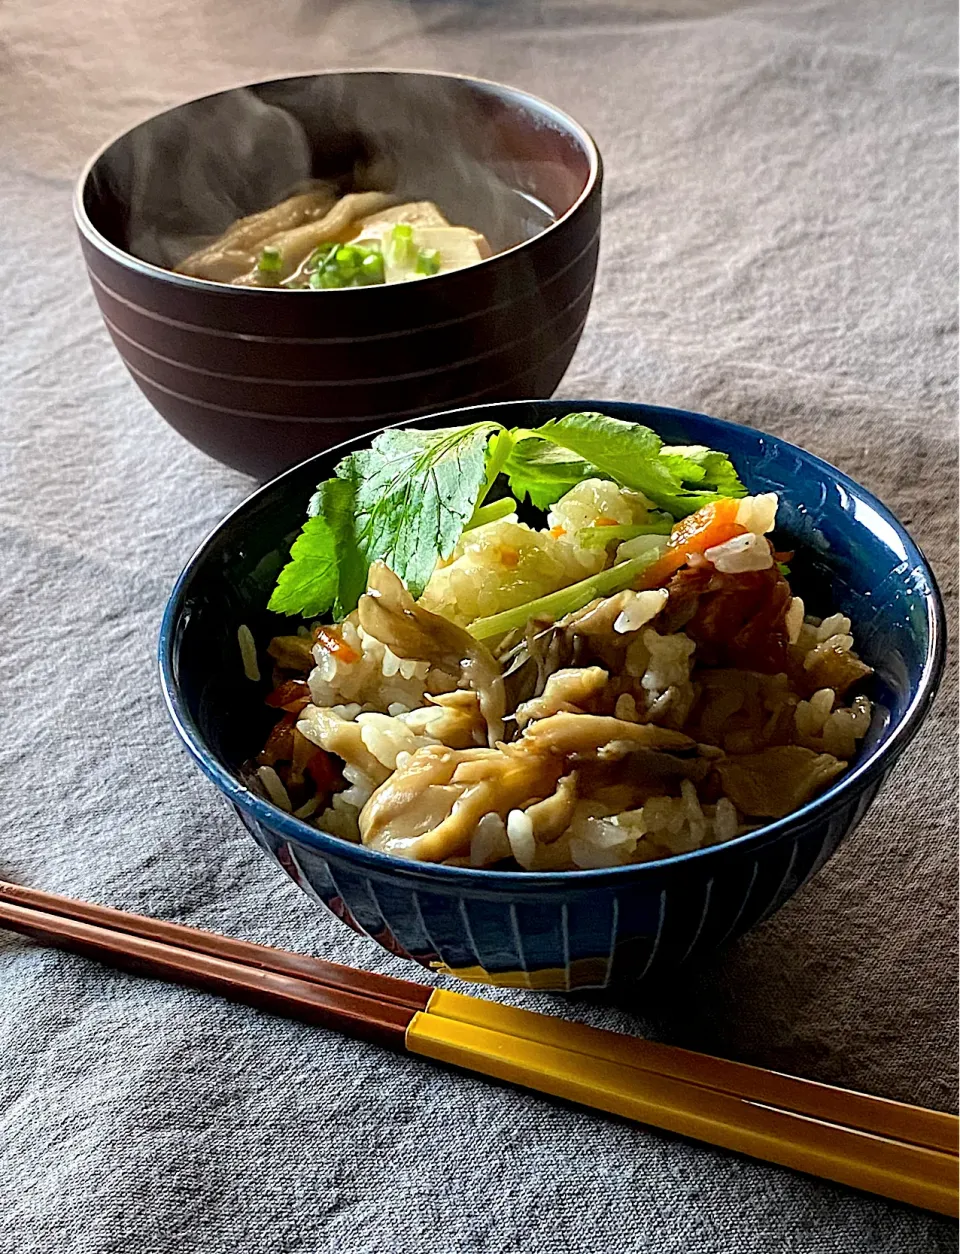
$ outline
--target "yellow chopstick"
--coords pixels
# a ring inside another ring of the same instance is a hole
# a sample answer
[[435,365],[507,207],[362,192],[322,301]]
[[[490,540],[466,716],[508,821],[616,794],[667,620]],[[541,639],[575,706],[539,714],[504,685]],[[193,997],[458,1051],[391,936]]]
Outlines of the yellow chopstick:
[[845,1089],[585,1025],[443,989],[434,989],[426,1010],[431,1014],[504,1033],[516,1038],[573,1051],[598,1060],[613,1062],[680,1080],[800,1114],[951,1154],[960,1154],[960,1123],[957,1116]]
[[[499,1026],[484,1026],[466,1019],[449,1017],[447,1011],[459,1009],[449,998],[470,1002],[479,1000],[443,992],[425,1011],[416,1013],[406,1031],[405,1046],[411,1052],[719,1146],[948,1215],[958,1215],[958,1160],[955,1154],[855,1129],[617,1061],[620,1043],[612,1044],[607,1057],[555,1043],[576,1025],[547,1019],[537,1037],[516,1035],[503,1026],[519,1011],[483,1002],[477,1016]],[[498,1012],[510,1011],[502,1020]]]

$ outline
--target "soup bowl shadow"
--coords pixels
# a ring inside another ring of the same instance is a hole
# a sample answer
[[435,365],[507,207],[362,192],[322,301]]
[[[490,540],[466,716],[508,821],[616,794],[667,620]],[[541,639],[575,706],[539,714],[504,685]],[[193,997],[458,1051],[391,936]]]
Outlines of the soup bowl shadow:
[[[76,187],[75,216],[88,273],[104,322],[131,375],[153,406],[178,432],[215,459],[262,479],[352,436],[400,420],[468,403],[551,395],[577,347],[590,306],[599,249],[602,173],[599,152],[586,130],[557,108],[518,89],[456,75],[369,70],[307,75],[252,84],[191,101],[146,120],[106,145],[89,163]],[[264,209],[310,177],[332,179],[343,190],[384,189],[406,199],[435,199],[452,220],[485,232],[496,254],[472,267],[403,284],[318,292],[228,286],[178,275],[168,268],[240,216]]]
[[193,759],[236,811],[259,845],[310,897],[393,953],[462,979],[529,989],[573,990],[660,980],[678,967],[719,948],[769,916],[816,874],[862,818],[898,758],[919,728],[938,686],[944,658],[945,627],[942,601],[927,563],[905,529],[875,497],[827,463],[773,436],[703,415],[627,403],[588,401],[520,402],[463,409],[422,420],[418,425],[445,426],[492,418],[510,426],[533,427],[574,410],[594,410],[652,426],[669,443],[706,445],[729,452],[751,493],[776,491],[781,499],[776,540],[781,548],[796,549],[790,580],[812,613],[844,612],[851,618],[858,651],[875,669],[870,695],[876,704],[870,731],[853,766],[823,794],[794,813],[721,845],[654,862],[608,869],[554,873],[491,871],[412,862],[343,841],[281,811],[243,785],[238,767],[258,751],[276,715],[263,704],[270,683],[245,680],[236,632],[245,622],[255,634],[265,674],[270,672],[264,645],[290,623],[263,608],[313,490],[357,440],[295,467],[253,495],[215,530],[185,567],[165,610],[160,639],[161,683],[176,729]]

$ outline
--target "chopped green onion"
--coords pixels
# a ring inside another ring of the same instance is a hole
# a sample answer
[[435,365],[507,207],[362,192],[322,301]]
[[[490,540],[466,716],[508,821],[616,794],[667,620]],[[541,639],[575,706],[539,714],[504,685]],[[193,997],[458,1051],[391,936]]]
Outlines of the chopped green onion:
[[391,264],[399,268],[411,269],[415,267],[418,255],[418,251],[413,238],[413,228],[409,224],[399,223],[393,227],[387,245],[387,256]]
[[788,564],[779,561],[776,565],[780,573],[784,578],[788,578],[790,574],[790,568]]
[[334,255],[334,261],[339,271],[344,278],[353,277],[362,258],[358,249],[349,246],[345,246],[337,249]]
[[531,619],[542,618],[554,621],[583,607],[595,599],[613,594],[630,586],[640,574],[660,556],[663,550],[661,546],[651,546],[651,550],[555,592],[492,616],[476,620],[466,628],[475,639],[484,640],[500,636],[511,630],[523,628]]
[[345,286],[344,280],[335,268],[324,267],[324,269],[314,272],[310,277],[310,287],[316,289],[337,289]]
[[289,287],[320,289],[337,289],[383,283],[385,280],[383,258],[377,241],[372,241],[370,247],[354,244],[337,244],[323,245],[314,250],[299,270],[283,283]]
[[416,267],[416,273],[429,276],[438,273],[440,266],[440,254],[438,249],[421,249],[417,258]]
[[513,498],[507,497],[475,509],[474,513],[464,528],[466,531],[485,524],[499,520],[515,512],[517,508],[516,502]]
[[577,531],[577,544],[583,548],[604,548],[613,541],[623,542],[641,535],[669,535],[674,524],[672,517],[666,516],[660,518],[652,516],[647,522],[633,525],[594,525]]
[[364,284],[380,284],[385,283],[384,260],[380,251],[371,249],[363,259],[360,268],[360,275]]
[[274,246],[265,246],[259,254],[257,265],[258,271],[263,274],[273,274],[282,271],[283,260],[281,250]]
[[322,267],[336,251],[337,245],[328,245],[330,244],[317,247],[308,258],[304,266],[306,272],[311,273]]

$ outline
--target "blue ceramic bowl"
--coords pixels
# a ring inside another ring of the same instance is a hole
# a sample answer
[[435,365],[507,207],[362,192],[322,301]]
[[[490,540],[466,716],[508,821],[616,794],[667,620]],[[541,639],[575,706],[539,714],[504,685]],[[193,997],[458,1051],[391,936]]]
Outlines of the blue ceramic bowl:
[[853,621],[858,650],[874,668],[875,717],[859,759],[835,786],[799,811],[731,842],[665,860],[621,868],[561,873],[492,872],[409,862],[348,843],[313,829],[246,789],[237,767],[258,750],[274,717],[262,704],[268,682],[256,685],[244,679],[237,642],[237,625],[247,623],[263,646],[284,621],[264,609],[273,580],[300,525],[308,496],[344,453],[370,437],[347,443],[293,468],[251,496],[203,543],[180,577],[166,609],[159,642],[163,691],[177,730],[197,764],[222,792],[261,847],[315,900],[396,954],[469,980],[516,987],[569,990],[642,980],[714,949],[772,914],[816,872],[860,821],[897,759],[917,731],[935,693],[943,664],[945,629],[942,604],[930,568],[904,528],[872,495],[825,462],[781,440],[741,426],[696,414],[624,402],[520,401],[457,410],[419,420],[417,425],[442,426],[491,418],[527,428],[582,408],[652,425],[669,443],[701,443],[729,452],[751,492],[775,491],[780,494],[779,546],[798,549],[791,580],[811,612],[844,611]]

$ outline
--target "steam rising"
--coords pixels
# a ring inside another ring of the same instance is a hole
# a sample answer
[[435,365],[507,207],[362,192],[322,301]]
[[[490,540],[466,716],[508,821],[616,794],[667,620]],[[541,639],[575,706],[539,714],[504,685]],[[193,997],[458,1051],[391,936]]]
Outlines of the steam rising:
[[402,200],[432,199],[454,220],[483,232],[497,251],[540,232],[555,215],[531,193],[544,182],[569,183],[570,174],[558,163],[505,158],[498,127],[504,124],[502,111],[455,80],[370,75],[294,79],[215,95],[163,114],[123,137],[104,155],[100,198],[126,207],[122,244],[136,257],[167,268],[223,232],[235,219],[269,207],[315,179],[331,180],[340,195],[350,191],[383,190]]
[[245,90],[213,97],[164,115],[132,136],[127,246],[134,256],[168,268],[249,211],[275,203],[311,174],[311,149],[304,127],[285,109],[264,103],[253,92]]

